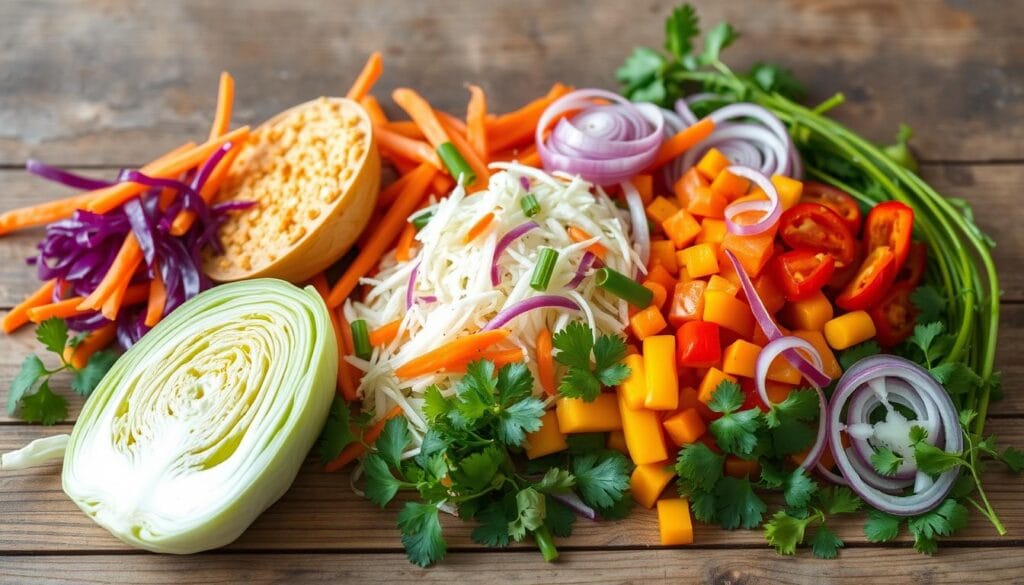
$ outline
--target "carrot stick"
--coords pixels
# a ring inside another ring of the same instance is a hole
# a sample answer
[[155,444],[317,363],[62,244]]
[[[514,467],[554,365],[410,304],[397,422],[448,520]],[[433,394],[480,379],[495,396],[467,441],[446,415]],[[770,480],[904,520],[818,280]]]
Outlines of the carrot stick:
[[467,136],[468,128],[465,122],[461,119],[441,110],[434,110],[435,114],[449,135],[454,132],[465,138]]
[[389,123],[389,120],[375,97],[371,95],[367,95],[359,100],[361,104],[366,111],[373,125],[383,125]]
[[441,170],[442,166],[440,158],[435,151],[427,142],[410,138],[382,127],[375,127],[374,130],[377,141],[378,148],[387,153],[393,153],[412,161],[427,163]]
[[90,357],[98,351],[108,346],[116,337],[116,323],[110,323],[93,331],[86,336],[85,339],[74,348],[68,347],[64,349],[64,360],[70,363],[74,367],[80,369],[86,366]]
[[[566,230],[571,240],[578,243],[589,240],[593,238],[589,233],[575,226],[571,226]],[[604,260],[607,251],[606,247],[599,242],[595,242],[586,249],[602,260]]]
[[[337,387],[344,398],[348,401],[354,400],[356,395],[356,385],[351,372],[351,366],[343,359],[346,354],[344,337],[342,333],[340,318],[337,312],[328,310],[331,323],[339,351],[339,360],[337,374]],[[324,300],[329,293],[329,285],[325,275],[321,272],[313,277],[310,283]]]
[[[222,184],[227,177],[233,163],[243,148],[241,143],[233,146],[224,156],[209,176],[199,192],[200,196],[206,203],[210,203],[218,192]],[[193,211],[183,209],[174,219],[171,229],[171,235],[180,236],[185,234],[195,221],[196,215]]]
[[400,379],[409,379],[443,370],[466,359],[472,359],[491,346],[505,339],[510,331],[506,329],[487,330],[456,339],[407,362],[395,370],[395,375]]
[[358,398],[357,394],[359,375],[358,371],[346,360],[345,356],[354,354],[354,343],[352,338],[351,329],[341,307],[331,311],[336,317],[340,333],[339,347],[342,355],[339,361],[339,376],[341,380],[341,388],[343,397],[350,403]]
[[548,395],[552,396],[556,395],[555,376],[554,364],[552,352],[553,348],[552,336],[549,330],[545,328],[538,335],[536,341],[537,367],[539,381],[542,387]]
[[46,319],[55,317],[60,318],[67,318],[77,316],[85,312],[77,309],[78,304],[83,300],[83,297],[77,296],[67,299],[38,306],[28,309],[27,314],[29,320],[34,323],[40,323]]
[[384,125],[385,129],[416,140],[423,140],[424,136],[422,132],[415,122],[402,120],[404,121],[399,121],[389,122]]
[[382,58],[380,53],[375,51],[369,57],[365,65],[346,95],[348,99],[359,101],[369,93],[382,73]]
[[101,308],[101,313],[107,318],[111,320],[115,320],[120,310],[124,306],[128,306],[148,301],[149,296],[148,283],[131,286],[129,284],[135,271],[131,273],[126,273],[122,278],[114,292],[105,300]]
[[385,427],[387,421],[400,415],[402,412],[401,406],[396,406],[391,409],[379,420],[365,430],[362,437],[362,441],[349,443],[335,459],[325,465],[325,471],[332,472],[340,470],[366,452],[367,446],[375,442]]
[[[145,174],[162,178],[172,178],[198,165],[212,155],[215,150],[227,142],[239,142],[248,137],[250,130],[248,126],[243,126],[220,137],[202,144],[159,164],[150,163],[139,170]],[[105,213],[119,206],[133,197],[149,189],[147,186],[137,183],[126,182],[117,184],[102,191],[106,192],[89,202],[86,209],[98,213]]]
[[511,348],[509,349],[492,349],[483,351],[476,355],[453,364],[445,369],[447,372],[456,373],[465,373],[470,362],[478,360],[486,360],[492,362],[498,369],[508,364],[519,362],[523,360],[524,356],[523,350],[519,348]]
[[396,104],[404,110],[420,128],[425,137],[435,149],[450,140],[448,133],[444,130],[433,109],[427,101],[415,91],[407,88],[397,88],[392,93],[392,98]]
[[369,332],[369,341],[372,346],[384,346],[389,344],[396,338],[400,328],[402,320],[397,319]]
[[[382,191],[378,197],[377,209],[385,209],[392,204],[407,183],[409,174],[419,165],[413,162],[402,159],[394,160],[394,166],[402,176],[397,180]],[[454,182],[447,174],[437,173],[431,182],[433,193],[439,196],[447,195],[454,186]],[[375,225],[372,221],[369,225]]]
[[147,309],[144,324],[149,327],[154,327],[162,318],[166,304],[166,290],[158,264],[154,261],[153,269],[154,277],[150,285]]
[[93,309],[98,309],[121,283],[121,276],[126,273],[132,275],[144,257],[134,234],[128,233],[119,251],[107,273],[91,294],[82,301],[78,308],[82,310]]
[[396,246],[396,260],[403,262],[410,260],[412,257],[412,246],[416,232],[415,226],[408,222],[406,226],[403,230]]
[[426,193],[431,180],[437,170],[424,162],[413,173],[414,175],[402,192],[375,227],[374,238],[368,240],[355,259],[333,288],[328,298],[328,306],[334,308],[341,304],[357,286],[360,279],[375,265],[403,228],[410,213],[417,208]]
[[496,152],[531,141],[534,136],[537,125],[544,111],[552,102],[570,92],[572,88],[559,83],[554,85],[547,95],[531,102],[519,109],[490,120],[487,127],[488,143],[491,152]]
[[467,108],[466,120],[467,132],[467,138],[469,142],[479,156],[486,159],[490,152],[488,148],[486,121],[487,110],[486,97],[482,89],[475,85],[469,85],[470,99]]
[[534,144],[533,146],[525,150],[523,155],[518,160],[519,163],[525,166],[533,167],[538,169],[542,168],[542,161],[538,150]]
[[707,138],[714,129],[715,124],[710,118],[705,118],[682,130],[664,142],[660,148],[654,162],[644,172],[649,173],[681,155],[687,150]]
[[41,306],[52,302],[54,291],[57,283],[57,279],[52,279],[43,283],[40,288],[33,292],[24,300],[13,308],[4,316],[0,326],[5,334],[9,334],[25,324],[29,322],[28,311],[33,308]]
[[[385,209],[391,205],[408,183],[412,176],[411,174],[404,174],[379,192],[377,209]],[[371,223],[370,225],[375,225]]]
[[234,95],[234,81],[232,77],[228,72],[224,71],[220,76],[217,104],[214,118],[209,135],[208,140],[213,140],[221,136],[226,133],[230,125]]
[[494,213],[488,213],[475,223],[466,234],[463,240],[463,244],[467,244],[483,233],[492,222],[494,218]]
[[448,133],[451,142],[462,155],[473,171],[477,178],[471,191],[481,190],[487,186],[490,173],[486,163],[477,153],[470,144],[463,134],[459,133],[449,120],[442,116],[439,121]]

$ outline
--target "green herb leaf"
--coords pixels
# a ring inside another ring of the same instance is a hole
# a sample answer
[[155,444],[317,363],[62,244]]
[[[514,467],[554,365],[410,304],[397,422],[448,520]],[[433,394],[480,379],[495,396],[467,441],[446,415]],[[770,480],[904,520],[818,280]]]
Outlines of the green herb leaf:
[[826,514],[833,515],[856,512],[861,508],[862,502],[848,487],[842,486],[829,486],[821,489],[817,493],[817,498],[818,506],[824,510]]
[[71,387],[77,393],[82,396],[88,397],[101,381],[106,374],[118,359],[118,355],[112,351],[99,351],[92,355],[87,362],[85,367],[79,370],[75,370],[71,383]]
[[433,504],[426,504],[415,502],[407,502],[399,514],[398,519],[399,527],[402,533],[402,541],[410,561],[419,566],[424,567],[431,565],[444,557],[447,549],[447,545],[443,537],[438,515],[438,507]]
[[885,513],[878,510],[873,509],[868,511],[867,516],[867,520],[864,527],[864,533],[868,541],[873,543],[890,541],[894,539],[898,536],[902,518]]
[[[560,382],[559,391],[563,396],[582,399],[589,402],[595,400],[600,394],[602,386],[611,386],[621,383],[629,374],[629,368],[619,362],[626,356],[625,342],[618,336],[600,336],[595,343],[591,329],[581,322],[573,322],[553,336],[553,346],[559,351],[555,356],[556,361],[568,367],[568,371]],[[590,365],[592,351],[594,355],[594,366]]]
[[803,86],[790,71],[775,64],[756,63],[752,68],[748,76],[756,85],[766,92],[771,93],[777,93],[795,101],[801,101],[806,93]]
[[665,30],[665,50],[677,60],[681,60],[693,51],[693,41],[700,33],[699,19],[694,6],[687,4],[673,9],[666,21]]
[[604,386],[614,386],[620,384],[628,378],[630,371],[628,367],[620,362],[627,356],[627,348],[623,339],[617,336],[607,335],[601,335],[594,344],[595,375]]
[[25,395],[31,393],[35,388],[40,379],[45,377],[47,372],[45,366],[37,356],[33,354],[25,357],[23,361],[20,369],[12,381],[8,394],[8,399],[7,408],[8,414],[14,414],[19,403]]
[[705,40],[704,50],[700,58],[701,63],[705,64],[709,64],[720,60],[721,51],[725,49],[739,38],[738,32],[727,22],[721,22],[711,29],[706,35]]
[[36,338],[47,350],[60,356],[62,356],[68,340],[68,329],[67,324],[62,318],[51,317],[39,324],[36,330]]
[[445,398],[437,385],[431,385],[426,390],[424,394],[424,399],[423,412],[428,421],[432,422],[448,415],[452,407],[452,403],[449,399]]
[[722,413],[721,417],[711,423],[709,429],[715,438],[718,445],[724,452],[742,456],[749,456],[757,446],[758,442],[756,432],[760,426],[761,412],[757,407],[744,411],[734,412],[743,405],[745,398],[737,383],[729,381],[723,381],[717,386],[707,406],[714,412]]
[[881,353],[881,349],[877,342],[873,341],[868,341],[854,346],[840,353],[838,360],[844,372],[863,358],[872,356]]
[[516,495],[517,516],[508,526],[508,531],[512,538],[517,541],[523,540],[528,532],[540,528],[543,524],[546,514],[546,500],[544,495],[530,487],[520,490]]
[[624,87],[624,95],[635,101],[649,101],[661,104],[665,100],[666,92],[664,82],[659,78],[665,65],[665,60],[663,56],[648,48],[641,47],[635,49],[633,53],[626,59],[624,63],[615,73],[616,78]]
[[[566,506],[548,495],[545,500],[546,504],[546,514],[544,523],[555,537],[569,537],[572,533],[572,529],[577,517],[575,513]],[[606,519],[612,519],[607,516],[601,516]],[[624,497],[620,502],[626,500]]]
[[943,323],[937,321],[926,324],[919,324],[915,326],[914,332],[908,340],[913,345],[917,347],[922,351],[929,366],[930,366],[934,353],[932,349],[934,342],[942,333],[944,329]]
[[491,502],[476,514],[475,518],[479,525],[472,530],[471,539],[475,542],[484,546],[500,548],[506,547],[510,543],[509,524],[515,519],[502,502]]
[[880,447],[873,452],[870,458],[872,464],[877,472],[884,476],[892,476],[896,474],[903,461],[902,457],[886,447]]
[[379,436],[374,444],[376,450],[388,465],[395,468],[399,467],[402,453],[411,440],[407,420],[403,417],[396,417],[388,420]]
[[533,486],[539,491],[549,494],[555,494],[566,493],[572,489],[576,483],[575,477],[567,470],[555,467],[548,469],[541,481]]
[[21,401],[21,418],[28,422],[38,422],[46,426],[52,425],[65,419],[68,412],[68,402],[64,397],[53,393],[50,389],[48,382],[43,382],[35,393],[23,397]]
[[914,446],[915,457],[919,470],[930,475],[935,476],[965,463],[963,459],[959,454],[947,452],[940,448],[929,444],[920,440]]
[[491,484],[498,472],[500,466],[504,460],[504,454],[502,449],[494,444],[481,450],[464,457],[459,463],[458,471],[456,478],[461,487],[473,490],[480,490]]
[[967,524],[968,512],[964,506],[950,498],[946,500],[936,508],[922,515],[911,517],[908,521],[908,529],[915,538],[914,549],[925,554],[933,554],[937,549],[937,538],[941,536],[948,536],[964,528]]
[[929,371],[938,382],[944,386],[948,393],[952,395],[958,395],[967,394],[981,387],[982,381],[980,377],[969,367],[961,362],[949,362],[938,365]]
[[806,527],[812,519],[811,517],[802,519],[791,516],[782,510],[778,510],[770,521],[764,524],[764,535],[767,541],[781,555],[794,555],[797,547],[804,539]]
[[844,546],[844,542],[828,526],[823,524],[817,528],[810,540],[811,550],[816,557],[824,559],[835,559],[838,555],[838,550]]
[[781,423],[781,419],[790,419],[800,421],[812,421],[819,415],[819,401],[817,392],[811,389],[800,389],[792,391],[782,402],[773,405],[765,417],[766,424],[770,428],[778,427]]
[[749,480],[725,476],[716,483],[714,490],[716,515],[719,523],[723,528],[731,530],[740,527],[748,529],[756,527],[761,523],[762,517],[767,508],[765,504],[755,493]]
[[610,507],[616,502],[622,499],[624,494],[629,488],[629,463],[621,453],[609,451],[601,455],[595,454],[588,454],[575,457],[572,462],[572,469],[581,498],[590,505],[596,507]]
[[998,458],[1014,473],[1021,473],[1024,469],[1024,451],[1019,450],[1011,446],[1005,449]]
[[363,464],[364,473],[366,477],[365,492],[367,498],[382,508],[393,499],[402,486],[402,482],[394,476],[385,459],[380,454],[374,453],[365,458]]
[[338,396],[333,399],[327,420],[319,438],[318,444],[320,459],[325,463],[334,460],[342,451],[348,445],[356,440],[351,427],[349,406],[344,398]]
[[818,488],[817,483],[807,475],[803,469],[797,469],[790,474],[785,482],[784,495],[786,505],[795,508],[803,508],[808,504]]
[[543,402],[535,398],[528,398],[515,403],[501,411],[500,418],[500,424],[497,430],[498,439],[507,445],[520,446],[525,440],[525,433],[537,431],[541,426],[541,419],[545,411]]
[[690,496],[698,492],[710,492],[722,474],[725,456],[714,453],[704,442],[696,442],[686,445],[680,450],[675,468],[677,474],[680,478],[679,487],[680,493],[685,496]]
[[934,286],[928,285],[923,285],[911,292],[909,297],[911,302],[921,312],[918,316],[918,321],[924,323],[928,323],[941,321],[946,311],[947,303],[946,298],[942,296]]

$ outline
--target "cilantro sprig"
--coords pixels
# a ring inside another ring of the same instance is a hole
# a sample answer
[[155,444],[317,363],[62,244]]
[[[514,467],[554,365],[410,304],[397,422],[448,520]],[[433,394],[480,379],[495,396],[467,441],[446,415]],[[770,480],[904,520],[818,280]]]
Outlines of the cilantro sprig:
[[588,402],[595,400],[600,394],[603,386],[613,386],[622,382],[629,376],[629,367],[621,363],[627,352],[625,342],[619,336],[607,335],[599,336],[595,342],[591,328],[580,322],[573,322],[552,336],[553,347],[558,350],[553,358],[568,369],[562,378],[558,388],[560,395],[571,398],[580,398]]
[[93,354],[83,368],[76,367],[65,358],[65,351],[77,348],[85,338],[87,333],[70,336],[66,322],[59,318],[51,318],[40,323],[36,330],[36,337],[45,349],[58,357],[59,365],[48,369],[39,357],[33,354],[25,358],[9,389],[7,408],[8,413],[13,415],[17,412],[22,420],[49,425],[65,420],[68,413],[68,402],[66,398],[53,392],[50,386],[51,377],[59,373],[68,371],[72,376],[70,385],[77,394],[88,397],[117,359],[117,355],[111,351],[100,351]]

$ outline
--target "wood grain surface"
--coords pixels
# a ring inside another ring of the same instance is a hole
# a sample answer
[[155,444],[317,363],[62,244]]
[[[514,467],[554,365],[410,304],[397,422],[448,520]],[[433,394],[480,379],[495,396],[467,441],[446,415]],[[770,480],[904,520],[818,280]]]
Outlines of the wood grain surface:
[[[584,86],[614,87],[613,71],[633,46],[660,44],[664,17],[675,3],[655,0],[375,1],[253,0],[246,2],[127,0],[7,0],[0,3],[0,210],[51,199],[67,192],[19,170],[29,156],[107,178],[184,141],[204,136],[214,107],[217,74],[227,68],[237,80],[236,122],[256,124],[288,106],[317,96],[343,93],[370,50],[382,50],[386,64],[379,94],[403,84],[419,89],[439,107],[464,112],[467,81],[482,84],[495,111],[510,110],[558,81]],[[913,553],[905,536],[886,547],[867,543],[855,518],[835,525],[848,544],[836,561],[819,561],[802,548],[796,558],[781,557],[766,548],[760,533],[696,527],[696,546],[676,550],[659,547],[655,514],[639,509],[626,521],[607,523],[578,522],[574,536],[559,543],[563,559],[550,565],[522,546],[494,553],[472,545],[466,525],[444,521],[452,552],[442,565],[423,571],[406,563],[395,526],[395,505],[383,511],[352,493],[348,473],[323,474],[312,461],[304,467],[291,490],[232,545],[222,551],[183,558],[130,550],[82,515],[60,489],[59,466],[0,474],[0,583],[506,583],[1020,583],[1024,583],[1024,480],[997,470],[985,475],[990,496],[1010,533],[1001,539],[979,515],[933,558]],[[1021,188],[1024,178],[1024,3],[1016,0],[778,0],[696,1],[705,24],[727,19],[744,34],[725,59],[740,70],[759,60],[785,64],[807,84],[812,104],[840,90],[848,98],[837,117],[874,141],[889,141],[901,121],[912,125],[923,176],[943,193],[971,201],[979,226],[998,242],[995,254],[1003,291],[997,367],[1004,373],[1006,399],[993,406],[990,428],[1004,443],[1024,447],[1024,287]],[[25,264],[42,232],[30,229],[0,240],[0,309],[8,309],[34,287],[33,269]],[[75,396],[67,423],[48,428],[27,425],[0,412],[0,451],[11,450],[35,438],[69,431],[82,403]],[[30,330],[0,338],[0,405],[23,357],[36,349]],[[72,396],[64,380],[54,390]]]

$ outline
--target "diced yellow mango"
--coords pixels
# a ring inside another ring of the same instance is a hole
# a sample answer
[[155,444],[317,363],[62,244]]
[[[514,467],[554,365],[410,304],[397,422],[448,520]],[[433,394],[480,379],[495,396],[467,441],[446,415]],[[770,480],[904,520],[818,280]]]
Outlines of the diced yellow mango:
[[617,451],[622,453],[628,457],[629,455],[628,447],[626,443],[624,433],[620,430],[616,430],[608,433],[608,436],[606,442],[606,447],[611,450]]
[[693,530],[689,504],[686,499],[676,498],[658,500],[657,505],[660,537],[662,545],[684,545],[693,543]]
[[646,207],[647,216],[654,222],[659,225],[677,212],[680,208],[675,202],[661,196],[654,198],[652,202]]
[[727,232],[727,227],[723,219],[705,218],[701,222],[701,231],[696,239],[696,243],[716,243],[721,244],[723,241]]
[[680,252],[687,274],[691,278],[698,278],[719,272],[718,249],[717,245],[709,243],[703,243],[686,248]]
[[707,152],[696,165],[696,169],[703,177],[709,181],[715,180],[719,174],[732,164],[717,148],[710,148]]
[[701,437],[706,430],[706,425],[695,408],[687,408],[671,415],[663,420],[663,425],[669,437],[676,446],[681,446],[692,443]]
[[802,375],[783,355],[778,355],[769,366],[767,372],[767,379],[773,381],[789,384],[799,384],[802,379]]
[[646,408],[654,410],[675,410],[678,406],[679,391],[676,364],[675,335],[656,335],[647,337],[643,341],[643,367],[647,392],[644,404]]
[[842,374],[842,370],[835,356],[824,337],[821,331],[799,330],[795,330],[791,334],[810,342],[818,352],[823,362],[823,370],[825,374],[834,379],[838,379]]
[[741,376],[749,378],[754,378],[757,358],[763,347],[741,339],[735,341],[726,348],[723,353],[722,368],[723,372],[737,376]]
[[876,333],[875,325],[867,312],[862,310],[851,312],[835,318],[824,324],[824,335],[830,346],[835,349],[842,350],[872,338]]
[[723,381],[727,380],[735,383],[738,380],[733,376],[726,374],[717,368],[712,367],[708,369],[698,388],[698,398],[702,403],[707,404],[711,399],[719,384]]
[[668,451],[658,414],[654,411],[646,409],[631,409],[624,403],[622,390],[619,389],[619,409],[621,414],[622,428],[628,450],[633,461],[637,465],[662,461],[668,459]]
[[789,209],[797,204],[802,196],[803,184],[802,182],[783,175],[773,175],[770,180],[775,187],[779,196],[780,203],[784,211]]
[[704,294],[704,305],[703,320],[715,323],[745,338],[750,338],[753,333],[755,323],[753,315],[748,305],[744,302],[722,291],[706,290]]
[[568,447],[564,434],[560,430],[556,410],[548,410],[541,419],[542,426],[537,431],[526,434],[525,451],[528,459],[534,459],[564,450]]
[[741,288],[726,278],[718,274],[713,274],[708,280],[707,290],[712,290],[721,291],[735,297],[740,289]]
[[651,242],[651,251],[650,262],[651,266],[661,266],[671,274],[674,275],[678,274],[679,268],[675,246],[670,240],[659,240]]
[[626,405],[633,409],[643,408],[647,395],[646,375],[644,368],[644,360],[642,355],[636,354],[631,355],[627,355],[623,362],[630,370],[629,376],[620,384],[619,388],[624,398]]
[[630,487],[634,500],[645,508],[651,509],[667,485],[671,482],[675,475],[671,469],[669,460],[661,462],[637,465],[630,478]]
[[834,312],[832,304],[820,290],[805,299],[789,302],[783,307],[781,316],[784,323],[791,328],[795,329],[814,330],[821,331],[826,322],[833,318]]
[[622,422],[617,397],[611,393],[603,393],[590,403],[578,398],[563,398],[558,401],[556,408],[558,424],[561,432],[566,434],[596,432],[603,432],[622,429]]

